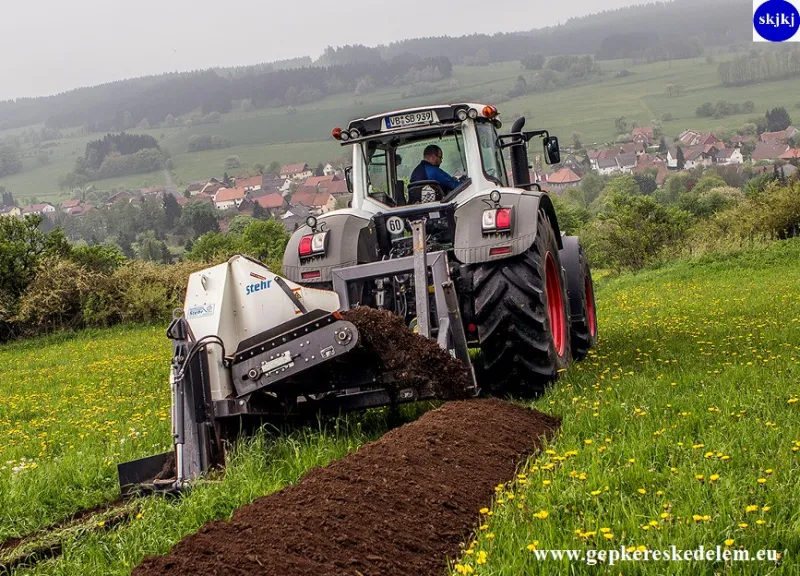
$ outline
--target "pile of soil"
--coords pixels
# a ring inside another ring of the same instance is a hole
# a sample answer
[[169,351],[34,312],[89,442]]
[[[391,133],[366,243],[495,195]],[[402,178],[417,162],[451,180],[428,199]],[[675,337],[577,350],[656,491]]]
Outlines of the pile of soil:
[[312,469],[298,484],[261,498],[235,512],[231,520],[209,523],[177,544],[168,555],[147,557],[132,573],[137,576],[185,574],[195,576],[235,574],[288,576],[334,574],[338,575],[443,574],[448,560],[456,558],[479,518],[478,509],[491,504],[495,485],[512,479],[521,459],[539,448],[542,437],[551,437],[561,423],[558,419],[497,399],[479,399],[448,403],[362,447],[355,453],[324,467]]
[[354,324],[359,331],[361,344],[366,353],[380,360],[388,390],[391,394],[401,388],[412,387],[421,392],[432,388],[438,398],[449,400],[470,398],[472,384],[469,369],[464,363],[453,357],[439,346],[435,340],[413,333],[405,323],[401,317],[388,311],[369,307],[360,307],[343,312],[343,317]]

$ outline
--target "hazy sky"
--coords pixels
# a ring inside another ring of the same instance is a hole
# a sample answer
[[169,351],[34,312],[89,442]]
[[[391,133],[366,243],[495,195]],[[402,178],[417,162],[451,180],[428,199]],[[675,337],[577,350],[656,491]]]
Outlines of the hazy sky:
[[361,44],[372,46],[412,37],[527,30],[566,21],[570,17],[642,2],[646,0],[413,0],[302,0],[298,1],[252,0],[139,0],[123,2],[104,0],[47,0],[41,1],[1,0],[4,24],[0,38],[0,100],[25,96],[49,95],[78,87],[149,74],[207,68],[213,66],[244,65],[306,55],[317,58],[328,45]]

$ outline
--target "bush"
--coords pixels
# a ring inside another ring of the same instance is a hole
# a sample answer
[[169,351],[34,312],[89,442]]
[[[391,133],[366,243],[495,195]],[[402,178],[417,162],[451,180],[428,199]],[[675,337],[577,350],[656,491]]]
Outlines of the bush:
[[44,260],[34,280],[20,299],[17,314],[13,320],[21,329],[21,333],[28,335],[50,332],[57,329],[73,329],[85,326],[82,313],[84,303],[91,293],[96,289],[97,275],[74,262],[64,259],[50,258]]
[[638,270],[658,263],[679,249],[682,240],[688,227],[689,215],[681,210],[665,207],[650,196],[615,194],[608,198],[603,212],[582,231],[588,256],[593,266],[613,269],[618,272],[624,270]]

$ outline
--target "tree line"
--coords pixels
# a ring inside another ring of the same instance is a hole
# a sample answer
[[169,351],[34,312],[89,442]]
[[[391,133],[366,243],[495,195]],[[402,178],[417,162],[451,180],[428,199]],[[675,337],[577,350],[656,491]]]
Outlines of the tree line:
[[413,55],[374,62],[355,62],[332,65],[281,69],[241,76],[224,77],[212,70],[198,72],[163,75],[73,91],[52,97],[0,102],[0,129],[45,122],[47,128],[58,130],[69,127],[83,127],[87,133],[119,131],[142,125],[152,126],[198,110],[209,119],[213,113],[231,112],[233,101],[246,100],[254,107],[295,105],[320,99],[328,95],[356,91],[360,83],[378,87],[390,85],[396,80],[404,78],[411,71],[436,70],[436,77],[447,78],[452,75],[452,63],[445,57],[422,58]]
[[748,53],[737,57],[731,61],[720,62],[718,69],[719,79],[723,86],[734,86],[750,84],[766,81],[792,77],[800,75],[800,48],[784,49],[778,50],[766,50],[762,52],[753,49]]
[[692,46],[712,46],[750,43],[752,38],[750,5],[741,0],[725,3],[724,7],[709,0],[680,0],[673,2],[660,2],[611,10],[569,19],[564,24],[520,33],[474,34],[457,37],[428,37],[405,40],[389,44],[382,52],[385,58],[406,52],[422,56],[435,54],[445,56],[457,64],[464,64],[476,57],[480,51],[485,51],[487,63],[520,60],[529,54],[538,52],[546,56],[562,54],[594,54],[599,59],[657,56],[661,59],[689,57],[697,51]]

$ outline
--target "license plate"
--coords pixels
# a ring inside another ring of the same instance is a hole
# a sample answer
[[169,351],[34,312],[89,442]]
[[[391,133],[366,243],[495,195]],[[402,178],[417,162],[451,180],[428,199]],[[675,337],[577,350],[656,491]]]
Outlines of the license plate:
[[417,125],[431,124],[439,121],[435,112],[430,110],[385,117],[385,125],[386,129],[392,129]]

